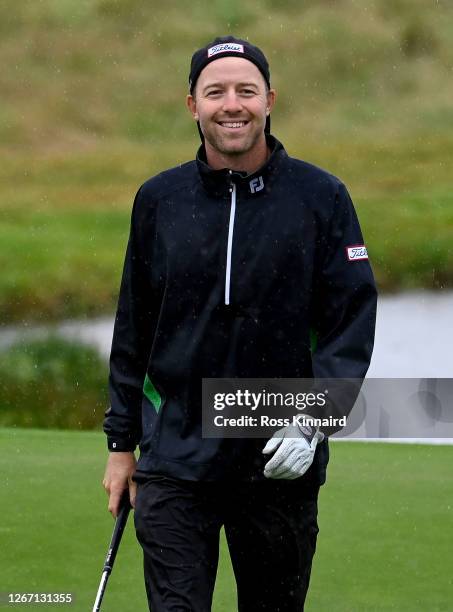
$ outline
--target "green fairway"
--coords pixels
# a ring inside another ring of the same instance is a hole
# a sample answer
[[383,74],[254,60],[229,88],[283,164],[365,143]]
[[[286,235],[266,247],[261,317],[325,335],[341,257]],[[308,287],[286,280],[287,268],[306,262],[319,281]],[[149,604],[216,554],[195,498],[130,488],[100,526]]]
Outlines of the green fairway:
[[[327,483],[320,495],[320,533],[306,612],[323,611],[451,611],[451,542],[453,538],[453,481],[451,477],[453,447],[347,443],[333,443]],[[0,429],[1,520],[0,591],[75,593],[75,603],[66,609],[86,612],[92,606],[113,524],[106,510],[106,497],[101,486],[106,454],[104,437],[102,433]],[[141,556],[130,520],[105,599],[105,611],[147,610],[141,569]],[[235,612],[234,582],[224,542],[223,543],[213,611]],[[42,610],[48,606],[27,605],[26,610]]]

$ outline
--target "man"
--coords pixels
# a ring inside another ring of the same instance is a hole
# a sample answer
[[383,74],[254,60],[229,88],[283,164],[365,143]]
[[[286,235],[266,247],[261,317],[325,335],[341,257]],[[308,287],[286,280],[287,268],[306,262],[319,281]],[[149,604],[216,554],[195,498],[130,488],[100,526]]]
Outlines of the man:
[[[269,66],[262,52],[247,41],[228,37],[217,39],[192,55],[188,106],[203,140],[196,159],[146,180],[135,197],[112,346],[110,382],[111,404],[104,423],[110,453],[103,483],[109,495],[109,509],[115,517],[121,492],[129,486],[138,539],[144,550],[145,583],[152,612],[189,610],[210,611],[217,565],[219,532],[224,525],[237,585],[238,610],[302,611],[317,538],[317,498],[328,460],[327,440],[315,429],[282,430],[264,445],[261,440],[203,439],[201,433],[201,386],[203,378],[240,377],[335,377],[364,378],[373,347],[376,298],[375,286],[364,245],[357,258],[355,247],[364,244],[351,200],[342,182],[313,165],[289,157],[281,143],[269,134],[270,118],[276,95],[270,84]],[[310,336],[316,334],[317,348],[311,349]],[[138,466],[133,451],[140,444]]]

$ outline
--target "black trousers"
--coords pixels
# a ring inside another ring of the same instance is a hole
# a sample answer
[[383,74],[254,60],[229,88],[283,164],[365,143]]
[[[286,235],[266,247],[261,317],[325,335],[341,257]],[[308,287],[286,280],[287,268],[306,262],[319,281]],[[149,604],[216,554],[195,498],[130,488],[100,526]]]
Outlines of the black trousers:
[[318,531],[317,518],[317,501],[319,486],[304,481],[304,477],[292,481],[272,480],[261,482],[224,483],[186,481],[155,475],[138,484],[135,514],[136,534],[144,552],[144,570],[149,609],[153,612],[210,612],[218,560],[220,528],[224,526],[237,586],[237,608],[239,612],[303,612]]

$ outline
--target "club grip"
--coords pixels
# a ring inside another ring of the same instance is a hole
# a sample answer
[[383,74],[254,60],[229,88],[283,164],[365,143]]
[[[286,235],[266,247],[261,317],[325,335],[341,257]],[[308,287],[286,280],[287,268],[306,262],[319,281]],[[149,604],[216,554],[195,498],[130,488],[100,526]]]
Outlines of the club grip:
[[99,612],[109,576],[112,570],[115,559],[131,507],[129,495],[129,489],[127,488],[122,494],[119,505],[119,512],[115,522],[114,529],[104,565],[100,584],[98,590],[93,608],[93,612]]
[[129,489],[126,489],[123,493],[121,499],[120,498],[119,511],[115,523],[114,529],[105,561],[103,571],[110,573],[113,567],[115,559],[121,540],[127,521],[131,507],[129,495]]

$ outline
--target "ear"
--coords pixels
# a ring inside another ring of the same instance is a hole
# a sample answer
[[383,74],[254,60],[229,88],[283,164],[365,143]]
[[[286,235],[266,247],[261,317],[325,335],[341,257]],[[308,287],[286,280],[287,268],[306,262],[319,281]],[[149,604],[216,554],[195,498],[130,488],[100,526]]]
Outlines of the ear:
[[198,121],[198,114],[196,108],[196,102],[194,96],[190,94],[188,94],[186,98],[186,105],[195,120]]
[[276,90],[271,88],[267,93],[267,102],[266,115],[269,116],[275,104],[276,98]]

